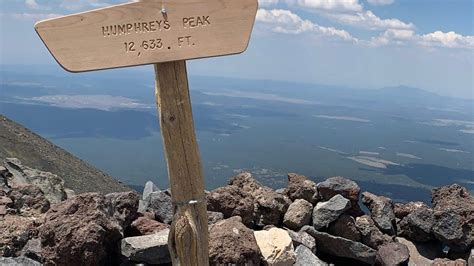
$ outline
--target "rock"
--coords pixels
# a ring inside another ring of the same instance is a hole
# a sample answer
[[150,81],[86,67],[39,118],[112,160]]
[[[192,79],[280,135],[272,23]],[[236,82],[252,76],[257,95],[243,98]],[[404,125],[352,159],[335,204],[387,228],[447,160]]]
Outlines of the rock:
[[375,224],[381,231],[390,235],[396,235],[396,225],[395,216],[393,210],[393,205],[392,200],[386,197],[382,196],[378,196],[368,192],[362,192],[362,201],[365,206],[370,210],[372,219],[374,220]]
[[301,230],[306,232],[315,238],[318,246],[318,251],[331,255],[344,258],[348,258],[352,259],[369,264],[374,265],[376,258],[376,250],[373,249],[361,243],[346,239],[341,237],[333,236],[327,233],[317,231],[313,227],[309,226],[304,226]]
[[210,192],[207,197],[207,210],[217,212],[223,212],[225,219],[233,216],[240,216],[244,224],[251,227],[253,224],[254,216],[253,218],[254,208],[254,199],[252,195],[242,190],[235,186],[227,186],[218,188]]
[[419,242],[425,242],[429,241],[433,239],[432,229],[435,222],[433,210],[426,208],[419,208],[411,213],[405,217],[399,222],[399,226],[401,231],[399,234],[400,236],[404,236],[411,240]]
[[171,224],[173,217],[173,209],[172,202],[170,194],[166,191],[156,191],[149,194],[148,198],[148,202],[146,210],[154,213],[156,220],[167,224]]
[[299,199],[303,199],[309,202],[313,205],[317,203],[318,199],[318,194],[317,187],[316,183],[315,183],[304,176],[293,173],[288,173],[288,185],[284,192],[292,201]]
[[451,260],[444,258],[436,258],[431,265],[434,266],[466,266],[468,265],[466,261],[462,259],[452,260]]
[[30,238],[34,237],[37,233],[37,228],[40,224],[41,216],[24,216],[8,214],[0,218],[0,257],[3,256],[7,257],[12,256],[19,256],[21,250]]
[[364,216],[357,217],[355,224],[361,235],[361,242],[370,247],[376,249],[380,246],[394,241],[390,236],[384,234],[376,227],[374,222],[371,217],[366,215],[362,215]]
[[214,224],[224,219],[224,214],[220,212],[217,212],[207,211],[208,219],[208,225]]
[[425,203],[418,201],[417,202],[399,203],[394,203],[394,214],[396,218],[402,219],[409,214],[414,211],[420,208],[429,208]]
[[242,223],[242,220],[238,215],[230,218],[220,221],[215,224],[210,226],[209,231],[209,247],[210,265],[226,265],[230,264],[239,265],[260,265],[260,258],[261,254],[252,230],[248,228]]
[[147,200],[147,199],[152,192],[160,191],[160,189],[151,181],[147,181],[145,184],[142,196],[142,200]]
[[268,230],[256,231],[254,233],[257,244],[262,254],[263,259],[266,265],[273,266],[282,266],[293,265],[296,259],[296,255],[293,247],[292,240],[287,232],[283,229],[277,228],[275,227]]
[[275,192],[281,194],[285,194],[285,192],[286,188],[278,188],[280,189],[276,189]]
[[334,196],[334,195],[339,194],[351,201],[351,208],[348,214],[355,216],[360,216],[364,214],[360,207],[358,203],[359,199],[360,191],[360,187],[353,181],[339,176],[331,177],[317,185],[319,195],[323,200],[328,200]]
[[467,189],[457,184],[433,189],[432,194],[432,199],[435,219],[436,221],[433,228],[433,232],[436,238],[446,244],[455,252],[461,253],[468,252],[473,245],[474,247],[474,198]]
[[405,265],[408,261],[410,256],[408,248],[404,244],[396,242],[391,242],[380,246],[377,252],[377,258],[378,262],[382,265],[388,265],[392,266],[399,265]]
[[132,222],[130,227],[133,235],[148,235],[157,233],[164,230],[165,229],[169,229],[169,225],[157,221],[144,216],[138,218],[134,221]]
[[54,203],[59,203],[67,198],[67,194],[65,190],[64,184],[64,180],[58,176],[49,172],[45,172],[25,166],[18,159],[14,158],[7,158],[4,162],[5,166],[12,175],[9,182],[9,186],[31,184],[36,186],[42,191],[49,202]]
[[313,252],[314,253],[316,253],[316,243],[314,237],[313,237],[306,232],[302,231],[296,232],[289,229],[287,231],[289,235],[293,242],[293,245],[295,248],[301,245],[303,245]]
[[295,230],[299,230],[302,226],[310,224],[313,207],[311,203],[303,199],[296,199],[289,207],[287,211],[284,216],[283,223],[289,228]]
[[408,248],[409,252],[409,260],[408,265],[412,266],[423,265],[431,265],[431,264],[435,258],[442,255],[438,253],[442,248],[440,246],[436,246],[436,244],[430,243],[415,243],[401,237],[397,237],[396,239],[399,243],[403,244]]
[[50,208],[50,203],[47,199],[44,194],[37,186],[29,184],[20,184],[12,187],[9,196],[12,202],[10,206],[15,209],[22,215],[27,216],[39,214],[44,213]]
[[294,265],[297,266],[327,266],[329,265],[325,262],[319,259],[311,250],[306,247],[302,245],[301,245],[297,247],[295,251],[296,255],[296,261]]
[[25,266],[41,266],[41,263],[36,261],[29,258],[23,257],[0,257],[0,265],[5,266],[20,266],[18,265]]
[[254,221],[257,226],[262,227],[266,225],[277,225],[281,223],[283,219],[283,217],[291,203],[290,199],[284,195],[277,193],[270,188],[263,186],[257,181],[253,177],[250,173],[245,172],[231,178],[229,184],[238,188],[241,190],[246,192],[253,196],[254,200]]
[[349,200],[338,194],[331,198],[327,201],[323,202],[318,202],[316,206],[313,211],[313,225],[316,230],[326,227],[332,222],[336,220],[339,216],[351,207],[351,204]]
[[333,235],[342,237],[351,240],[356,241],[360,241],[361,237],[361,235],[355,224],[355,220],[352,216],[344,214],[342,214],[334,223],[330,224],[329,229],[328,227],[328,232]]
[[34,260],[40,262],[44,261],[43,260],[41,253],[42,252],[41,241],[39,238],[34,238],[29,240],[23,248],[20,255]]
[[[87,193],[81,194],[58,204],[53,205],[49,211],[45,214],[45,219],[43,225],[38,229],[43,249],[42,254],[46,264],[73,265],[94,265],[106,263],[114,264],[113,259],[118,257],[113,255],[117,246],[119,241],[123,236],[124,229],[129,226],[128,222],[133,220],[138,206],[138,195],[132,192],[125,192],[123,193],[113,193],[106,196],[96,193]],[[129,194],[133,193],[135,196]]]
[[468,264],[469,266],[474,265],[474,248],[471,248],[470,254],[468,260]]
[[170,230],[166,228],[163,230],[153,234],[141,236],[129,237],[125,238],[121,240],[121,254],[129,260],[136,262],[141,262],[151,264],[157,264],[170,263],[171,259],[170,254],[168,248],[168,236]]

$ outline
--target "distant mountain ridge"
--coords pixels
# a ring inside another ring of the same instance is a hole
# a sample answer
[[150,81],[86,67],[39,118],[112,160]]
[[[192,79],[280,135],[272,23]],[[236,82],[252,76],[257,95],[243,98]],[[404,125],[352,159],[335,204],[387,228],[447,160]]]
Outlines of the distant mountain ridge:
[[10,157],[18,158],[25,164],[43,171],[54,173],[64,179],[66,187],[72,189],[78,193],[89,192],[99,192],[106,193],[132,190],[110,176],[95,168],[45,139],[27,129],[4,116],[0,114],[0,161]]

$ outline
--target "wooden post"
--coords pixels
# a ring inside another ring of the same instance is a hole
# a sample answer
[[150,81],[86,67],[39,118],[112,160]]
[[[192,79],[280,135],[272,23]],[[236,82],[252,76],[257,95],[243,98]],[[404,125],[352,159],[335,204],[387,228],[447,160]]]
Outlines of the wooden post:
[[156,85],[155,92],[161,128],[161,132],[167,164],[172,199],[175,207],[175,213],[169,236],[169,247],[172,258],[173,265],[194,265],[205,266],[209,265],[208,244],[208,228],[207,211],[204,190],[204,180],[199,151],[194,128],[191,103],[186,68],[186,62],[183,60],[164,63],[155,64]]

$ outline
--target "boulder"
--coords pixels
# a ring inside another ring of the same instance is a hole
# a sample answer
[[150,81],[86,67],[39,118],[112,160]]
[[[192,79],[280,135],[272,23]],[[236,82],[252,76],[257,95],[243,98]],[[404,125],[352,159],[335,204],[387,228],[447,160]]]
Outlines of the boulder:
[[323,202],[318,202],[313,211],[313,225],[316,230],[326,227],[332,222],[336,220],[337,218],[351,207],[351,204],[349,200],[338,194],[331,198],[327,201]]
[[250,173],[245,172],[231,178],[229,184],[252,195],[254,199],[254,221],[257,226],[262,227],[266,225],[277,225],[281,223],[283,219],[283,217],[292,201],[286,196],[278,193],[268,187],[262,185],[257,181],[253,177]]
[[41,224],[42,216],[28,216],[14,215],[8,214],[0,218],[0,257],[3,256],[7,257],[12,256],[19,256],[22,249],[29,239],[37,235],[37,227]]
[[275,227],[268,230],[256,231],[254,233],[257,244],[262,254],[263,260],[266,265],[273,266],[281,266],[294,265],[296,258],[296,256],[292,242],[292,240],[287,232],[283,229],[277,228]]
[[432,194],[432,200],[435,219],[436,221],[433,228],[433,232],[436,238],[446,244],[455,252],[461,253],[468,252],[473,245],[474,247],[474,198],[467,189],[457,184],[433,189]]
[[386,197],[382,196],[378,196],[373,194],[369,192],[362,192],[362,201],[365,206],[370,210],[372,219],[373,219],[376,225],[381,231],[390,235],[396,235],[396,224],[392,200]]
[[408,265],[414,265],[412,266],[423,265],[430,265],[436,257],[443,256],[440,254],[441,246],[431,242],[429,243],[422,243],[412,242],[406,239],[401,237],[397,237],[396,239],[399,243],[403,244],[408,248],[409,252],[409,260]]
[[327,233],[317,231],[314,227],[308,226],[304,226],[301,230],[306,232],[315,238],[318,246],[318,252],[322,252],[331,255],[339,257],[352,259],[369,264],[373,265],[376,260],[376,250],[373,249],[361,243],[346,239],[341,237],[333,236]]
[[287,211],[284,216],[283,223],[289,228],[295,230],[299,230],[302,226],[310,224],[313,207],[311,203],[303,199],[296,199],[289,207]]
[[9,193],[9,197],[12,203],[8,205],[22,215],[27,216],[35,215],[45,213],[50,207],[50,203],[41,190],[37,186],[29,184],[19,184],[12,187]]
[[208,225],[214,224],[224,219],[224,214],[220,212],[217,212],[207,211],[208,219]]
[[41,266],[41,263],[26,257],[20,256],[22,257],[0,257],[0,265],[5,266],[20,266],[18,265],[25,266]]
[[244,224],[250,227],[253,225],[253,221],[254,219],[253,215],[254,211],[254,199],[252,195],[242,190],[235,186],[229,186],[218,188],[210,192],[207,196],[207,209],[210,211],[219,212],[223,213],[225,218],[228,218],[234,216],[240,216]]
[[142,235],[148,235],[157,233],[162,231],[165,229],[169,229],[170,225],[162,223],[148,217],[142,216],[133,221],[130,226],[131,234],[135,236]]
[[145,201],[146,208],[144,210],[154,213],[156,220],[167,224],[171,224],[173,217],[173,211],[172,200],[170,195],[168,191],[156,191],[150,193]]
[[319,196],[324,200],[328,200],[334,196],[334,195],[339,194],[351,201],[351,208],[348,214],[355,216],[360,216],[364,214],[360,207],[358,202],[360,193],[360,187],[353,181],[343,177],[337,176],[336,177],[332,177],[322,182],[317,184],[318,192]]
[[414,211],[405,217],[400,221],[398,225],[400,230],[399,235],[404,236],[411,240],[419,242],[425,242],[429,241],[433,239],[432,229],[435,222],[433,210],[428,208],[419,208]]
[[311,266],[309,265],[316,266],[328,266],[329,264],[319,259],[311,250],[306,247],[302,245],[297,247],[295,251],[296,255],[296,261],[294,265],[297,266]]
[[431,265],[434,266],[468,266],[467,262],[465,260],[461,259],[452,260],[445,258],[436,258],[432,263]]
[[376,227],[374,222],[370,216],[364,215],[356,218],[355,224],[357,228],[361,235],[361,242],[370,247],[376,249],[380,246],[394,241],[390,236],[384,234]]
[[346,214],[342,214],[334,223],[330,224],[329,229],[328,227],[328,232],[333,235],[342,237],[351,240],[356,241],[360,241],[361,239],[361,235],[355,224],[355,219],[351,216]]
[[215,224],[210,226],[209,231],[209,255],[210,265],[256,265],[254,266],[260,265],[260,258],[261,254],[252,230],[248,228],[242,223],[242,220],[238,215],[230,218],[220,221]]
[[293,242],[293,246],[296,248],[301,245],[305,246],[306,247],[314,253],[316,253],[316,243],[314,237],[313,237],[306,232],[302,231],[300,231],[296,232],[289,229],[287,229],[287,231],[289,235]]
[[125,257],[130,261],[139,262],[150,264],[159,264],[170,263],[171,259],[170,254],[168,248],[168,236],[170,230],[166,228],[156,233],[142,236],[128,237],[121,240],[121,254]]
[[23,165],[19,159],[13,158],[7,158],[4,162],[5,166],[11,175],[8,179],[9,186],[31,184],[36,186],[42,191],[49,202],[54,203],[59,203],[67,198],[67,193],[64,186],[64,180],[58,176],[49,172],[46,172],[31,168]]
[[113,259],[117,257],[113,255],[123,234],[124,230],[135,217],[138,204],[139,196],[135,192],[112,193],[106,196],[96,193],[86,193],[78,195],[58,204],[53,205],[50,210],[46,213],[43,225],[38,229],[42,247],[42,253],[45,264],[68,265],[94,265],[108,263],[114,263]]
[[418,201],[414,202],[402,203],[394,203],[394,214],[396,218],[402,219],[412,212],[420,208],[429,208],[425,203]]
[[151,181],[147,181],[145,184],[142,196],[142,200],[148,201],[147,200],[148,198],[152,192],[160,191],[160,189]]
[[382,265],[394,266],[399,265],[405,265],[408,261],[410,256],[408,248],[404,244],[396,242],[392,242],[380,246],[377,252],[377,261]]
[[312,204],[316,204],[318,200],[318,196],[317,185],[306,177],[305,176],[293,173],[288,173],[288,185],[286,189],[282,192],[287,195],[292,201],[299,199],[304,199]]

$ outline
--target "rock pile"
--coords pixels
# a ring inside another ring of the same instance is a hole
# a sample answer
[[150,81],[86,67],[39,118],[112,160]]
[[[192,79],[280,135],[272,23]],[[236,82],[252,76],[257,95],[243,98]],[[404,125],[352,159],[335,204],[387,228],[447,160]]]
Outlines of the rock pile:
[[[211,265],[354,265],[465,265],[474,259],[474,199],[466,189],[456,184],[434,189],[432,195],[432,207],[420,202],[395,203],[389,198],[361,191],[356,183],[342,177],[334,177],[317,184],[304,176],[292,173],[288,175],[288,187],[277,191],[261,184],[249,173],[242,173],[231,178],[227,186],[215,189],[207,193],[209,233],[209,256]],[[168,248],[168,236],[173,215],[173,206],[169,190],[161,190],[151,182],[147,182],[142,197],[133,192],[112,193],[105,195],[94,193],[75,194],[64,186],[59,177],[22,166],[17,160],[9,159],[0,170],[0,265],[14,265],[21,263],[28,265],[99,265],[169,264],[171,260]],[[368,209],[367,215],[363,212],[360,203]]]

